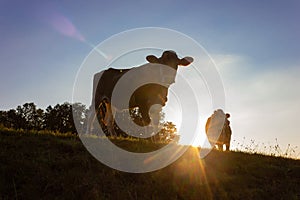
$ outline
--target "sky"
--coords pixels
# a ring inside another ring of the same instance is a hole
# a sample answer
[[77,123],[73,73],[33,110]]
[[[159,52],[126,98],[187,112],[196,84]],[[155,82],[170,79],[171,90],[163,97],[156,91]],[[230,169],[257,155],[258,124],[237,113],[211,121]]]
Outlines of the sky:
[[[14,108],[27,102],[34,102],[37,106],[42,108],[59,103],[72,101],[73,86],[79,69],[84,60],[95,46],[114,35],[131,29],[147,27],[159,27],[178,31],[190,37],[202,46],[213,60],[223,84],[226,99],[224,110],[231,114],[232,140],[240,143],[254,139],[256,143],[273,144],[277,140],[284,150],[288,144],[294,147],[300,145],[299,113],[300,109],[300,42],[299,38],[300,32],[300,2],[295,0],[281,1],[277,0],[271,1],[262,0],[246,1],[173,1],[143,1],[54,1],[44,2],[31,0],[25,1],[16,1],[0,0],[0,110],[6,110]],[[199,109],[204,108],[201,117],[201,134],[203,134],[203,125],[212,110],[211,105],[202,104]]]

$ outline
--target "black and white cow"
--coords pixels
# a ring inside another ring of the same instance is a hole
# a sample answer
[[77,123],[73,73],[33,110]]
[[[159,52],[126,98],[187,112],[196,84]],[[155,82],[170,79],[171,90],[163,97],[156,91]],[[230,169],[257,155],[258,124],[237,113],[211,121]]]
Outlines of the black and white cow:
[[[165,106],[167,99],[169,85],[174,84],[178,66],[186,66],[193,62],[193,57],[185,57],[180,60],[174,51],[164,51],[160,59],[153,55],[146,56],[146,60],[150,62],[141,66],[128,69],[118,69],[110,68],[94,75],[92,103],[92,109],[96,110],[90,114],[87,132],[90,132],[91,126],[97,115],[102,115],[101,119],[107,127],[107,129],[111,135],[116,135],[114,128],[114,114],[116,110],[120,110],[138,108],[141,114],[142,120],[141,126],[145,126],[149,125],[151,121],[155,121],[149,113],[151,106],[156,105]],[[127,75],[127,79],[121,84],[125,89],[118,92],[120,93],[125,92],[123,96],[119,95],[115,104],[112,100],[114,90],[119,81],[123,79]],[[130,87],[132,85],[138,85],[142,84],[131,92],[126,90],[126,87]],[[121,98],[126,95],[126,91],[131,93],[129,98]],[[158,125],[158,121],[156,120],[154,124]],[[103,105],[105,106],[103,110]]]

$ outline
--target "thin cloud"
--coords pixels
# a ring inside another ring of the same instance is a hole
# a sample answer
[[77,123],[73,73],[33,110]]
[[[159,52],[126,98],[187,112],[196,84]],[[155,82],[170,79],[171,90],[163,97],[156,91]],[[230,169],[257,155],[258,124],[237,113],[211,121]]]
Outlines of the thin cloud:
[[221,76],[224,82],[227,104],[226,108],[232,115],[233,139],[240,140],[244,137],[258,141],[272,142],[276,137],[283,147],[288,143],[292,143],[296,145],[300,143],[300,139],[297,135],[300,131],[297,121],[300,110],[299,101],[300,103],[300,95],[299,91],[300,81],[297,77],[300,73],[299,66],[276,67],[267,67],[268,70],[258,72],[251,70],[251,66],[246,61],[250,61],[239,56],[231,55],[217,56],[216,61],[220,70]]

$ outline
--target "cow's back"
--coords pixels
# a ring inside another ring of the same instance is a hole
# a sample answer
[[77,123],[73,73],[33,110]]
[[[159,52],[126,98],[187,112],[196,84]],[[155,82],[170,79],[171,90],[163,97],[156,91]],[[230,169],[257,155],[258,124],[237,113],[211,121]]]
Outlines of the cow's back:
[[93,89],[93,103],[94,101],[96,107],[105,99],[109,101],[111,100],[113,90],[115,86],[118,81],[124,74],[130,70],[131,69],[118,69],[110,68],[108,69],[95,74],[94,76]]

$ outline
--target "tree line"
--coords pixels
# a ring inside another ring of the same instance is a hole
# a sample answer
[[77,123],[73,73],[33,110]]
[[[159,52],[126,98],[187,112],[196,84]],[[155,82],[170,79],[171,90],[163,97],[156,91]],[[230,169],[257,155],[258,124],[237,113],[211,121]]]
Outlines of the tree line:
[[75,117],[79,117],[82,122],[86,119],[86,114],[87,110],[85,105],[79,103],[71,104],[67,102],[62,104],[58,104],[53,107],[50,105],[44,110],[38,107],[33,103],[26,103],[21,106],[19,106],[15,109],[11,109],[7,111],[0,111],[0,124],[5,127],[10,128],[16,129],[33,130],[46,130],[57,131],[63,133],[70,132],[76,134],[76,130],[73,118],[73,112],[73,108],[78,111],[78,116],[74,116]]
[[[83,133],[86,129],[87,123],[87,117],[90,110],[84,104],[78,103],[73,103],[73,104],[66,102],[62,104],[57,104],[54,106],[49,105],[46,109],[37,108],[37,106],[33,102],[20,105],[15,109],[11,109],[7,111],[0,111],[0,125],[5,127],[14,129],[33,130],[47,130],[54,131],[62,133],[67,133],[78,134],[78,131]],[[162,128],[159,133],[155,136],[157,140],[167,142],[178,142],[179,138],[177,134],[176,126],[171,122],[162,122]],[[117,133],[121,136],[126,137],[126,133],[122,131],[116,126]],[[77,125],[77,129],[76,129],[74,121],[79,122]],[[78,128],[81,130],[77,130]],[[162,117],[163,119],[163,112]]]

